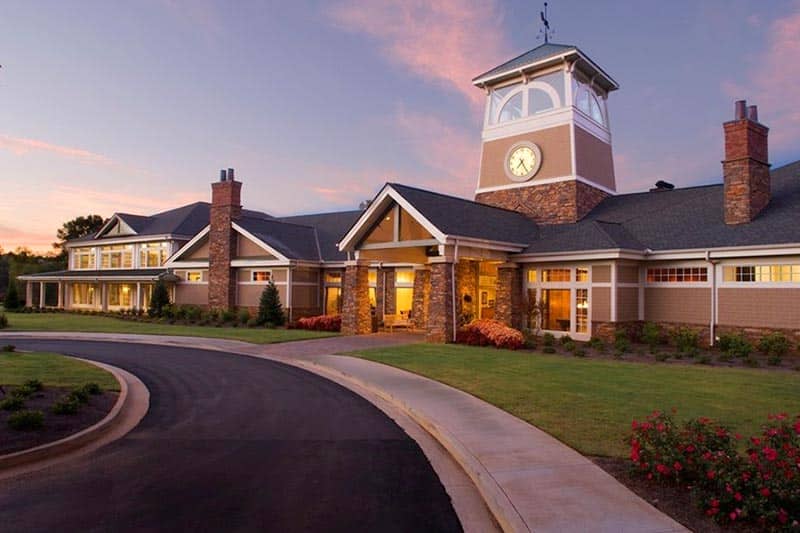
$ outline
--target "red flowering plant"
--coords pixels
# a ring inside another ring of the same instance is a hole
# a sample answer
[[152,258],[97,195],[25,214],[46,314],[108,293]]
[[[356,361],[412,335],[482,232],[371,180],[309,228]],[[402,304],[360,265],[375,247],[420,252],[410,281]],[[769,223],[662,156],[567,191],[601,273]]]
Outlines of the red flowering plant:
[[331,331],[336,332],[341,331],[341,315],[322,315],[305,318],[302,318],[297,321],[297,328],[302,329],[321,331]]
[[524,338],[521,332],[498,321],[489,319],[478,319],[472,321],[465,326],[459,329],[457,333],[456,342],[470,345],[485,346],[493,345],[499,348],[514,350],[521,348],[524,343]]
[[800,417],[791,421],[787,415],[772,415],[761,436],[750,438],[750,446],[745,457],[737,452],[737,441],[742,438],[707,418],[691,419],[678,428],[670,416],[656,411],[643,422],[633,421],[633,433],[628,440],[631,446],[631,457],[633,471],[647,478],[659,481],[678,482],[692,493],[701,509],[720,523],[744,521],[755,522],[766,529],[781,529],[797,527],[800,519]]

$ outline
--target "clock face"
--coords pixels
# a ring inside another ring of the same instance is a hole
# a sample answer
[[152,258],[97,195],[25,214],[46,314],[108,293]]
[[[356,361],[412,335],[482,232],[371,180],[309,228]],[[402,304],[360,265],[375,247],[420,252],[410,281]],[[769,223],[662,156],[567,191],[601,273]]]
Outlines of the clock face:
[[533,177],[538,170],[541,163],[541,153],[536,145],[526,143],[526,144],[511,149],[507,161],[507,169],[509,177],[515,181],[525,181]]

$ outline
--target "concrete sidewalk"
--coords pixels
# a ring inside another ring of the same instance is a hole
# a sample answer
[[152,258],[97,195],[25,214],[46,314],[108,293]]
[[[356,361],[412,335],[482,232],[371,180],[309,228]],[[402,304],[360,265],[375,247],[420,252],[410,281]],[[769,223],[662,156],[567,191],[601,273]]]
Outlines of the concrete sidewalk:
[[328,354],[370,347],[396,345],[420,340],[416,336],[405,334],[383,334],[359,337],[340,337],[271,345],[254,345],[242,342],[197,338],[111,334],[0,332],[0,337],[37,337],[109,340],[213,349],[273,359],[303,367],[329,377],[349,379],[379,395],[404,411],[441,443],[470,476],[502,527],[509,531],[563,532],[568,531],[618,532],[660,532],[687,531],[683,527],[644,501],[586,458],[542,431],[489,404],[461,391],[423,377],[384,365],[356,358]]

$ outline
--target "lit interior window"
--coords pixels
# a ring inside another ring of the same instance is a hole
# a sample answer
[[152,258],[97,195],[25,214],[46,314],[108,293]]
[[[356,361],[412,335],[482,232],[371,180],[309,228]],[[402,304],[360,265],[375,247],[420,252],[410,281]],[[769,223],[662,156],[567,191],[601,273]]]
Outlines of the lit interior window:
[[269,282],[271,278],[271,271],[252,271],[251,280],[254,282]]

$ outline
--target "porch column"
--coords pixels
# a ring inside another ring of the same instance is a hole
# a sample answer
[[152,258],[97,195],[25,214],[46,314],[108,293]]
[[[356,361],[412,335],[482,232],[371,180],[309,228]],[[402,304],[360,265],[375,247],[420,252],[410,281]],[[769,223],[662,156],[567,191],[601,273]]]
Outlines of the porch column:
[[498,274],[496,284],[495,311],[495,319],[502,322],[511,327],[518,329],[523,328],[524,312],[524,307],[522,270],[517,263],[505,263],[498,266]]
[[40,309],[45,307],[45,282],[40,282],[39,285],[40,292],[39,293],[39,307]]
[[347,261],[344,275],[343,288],[342,326],[341,330],[344,335],[355,335],[372,333],[372,324],[369,297],[369,270],[367,262]]
[[454,310],[455,304],[453,297],[454,266],[452,260],[448,258],[438,258],[438,262],[431,262],[430,269],[430,295],[428,306],[427,341],[438,343],[453,342],[455,330],[454,319],[455,315]]
[[57,282],[57,307],[59,308],[63,308],[64,297],[63,292],[63,285],[61,282]]
[[461,259],[455,266],[456,272],[456,294],[457,298],[456,315],[460,322],[466,323],[478,317],[479,301],[479,264],[477,261]]
[[141,309],[142,305],[142,289],[141,282],[137,282],[136,285],[136,305],[134,306],[137,310]]
[[413,299],[412,308],[412,321],[414,329],[422,329],[426,327],[428,320],[428,307],[431,289],[430,274],[430,268],[426,267],[415,267],[414,274]]
[[109,309],[107,303],[108,299],[107,288],[107,284],[105,283],[100,283],[101,291],[101,310],[105,312]]
[[31,281],[27,281],[26,284],[26,291],[25,306],[28,307],[32,307],[33,305],[33,284]]

